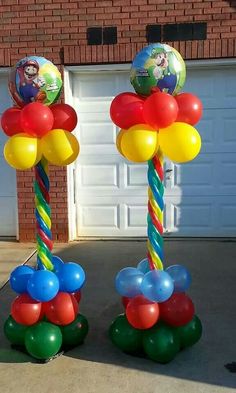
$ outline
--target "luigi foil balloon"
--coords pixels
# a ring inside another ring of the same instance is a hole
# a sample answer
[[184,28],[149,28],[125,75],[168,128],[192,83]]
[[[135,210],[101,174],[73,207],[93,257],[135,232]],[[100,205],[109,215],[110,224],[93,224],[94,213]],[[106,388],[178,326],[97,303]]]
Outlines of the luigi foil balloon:
[[186,70],[184,61],[179,52],[169,45],[157,43],[158,44],[151,44],[138,53],[132,64],[130,80],[137,94],[148,96],[151,92],[153,88],[157,88],[162,91],[175,96],[182,88],[185,82],[186,74]]
[[40,102],[46,105],[49,105],[57,101],[62,87],[62,82],[61,75],[57,67],[51,62],[43,57],[33,56],[29,56],[20,60],[12,70],[9,80],[9,87],[10,93],[17,106],[22,107],[33,102]]

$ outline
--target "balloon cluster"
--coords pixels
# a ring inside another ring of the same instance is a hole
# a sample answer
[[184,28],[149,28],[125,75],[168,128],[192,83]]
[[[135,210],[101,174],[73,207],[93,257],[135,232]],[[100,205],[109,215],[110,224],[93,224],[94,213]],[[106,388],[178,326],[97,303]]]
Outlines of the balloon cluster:
[[193,126],[199,121],[202,115],[202,104],[198,97],[190,93],[179,93],[185,82],[186,73],[184,61],[179,53],[173,48],[165,44],[153,44],[146,47],[138,53],[133,61],[131,71],[131,81],[136,93],[125,92],[117,95],[111,103],[110,114],[112,121],[121,129],[117,137],[117,148],[124,157],[133,162],[144,162],[153,158],[160,149],[164,155],[173,161],[181,163],[194,159],[199,153],[201,146],[201,139],[199,134]]
[[22,108],[8,108],[3,114],[1,120],[1,125],[3,130],[10,138],[6,143],[4,149],[4,156],[9,165],[16,169],[23,170],[29,169],[37,164],[43,156],[52,164],[60,166],[67,165],[73,162],[77,157],[79,153],[79,144],[75,136],[71,133],[77,124],[77,116],[75,110],[67,104],[54,104],[49,107],[42,103],[38,102],[33,102],[26,105]]
[[135,162],[143,162],[152,159],[157,153],[160,148],[164,155],[173,161],[180,163],[186,162],[195,158],[199,153],[201,146],[201,139],[199,134],[193,126],[199,121],[202,115],[202,105],[200,100],[195,95],[188,93],[180,93],[174,97],[167,93],[159,91],[154,88],[152,94],[146,98],[133,93],[125,92],[116,96],[112,102],[110,110],[110,115],[113,122],[121,129],[117,137],[117,148],[122,155],[129,160]]
[[82,267],[78,264],[72,262],[64,263],[58,256],[53,256],[52,263],[55,270],[51,271],[45,269],[37,270],[30,266],[22,265],[13,270],[10,276],[10,283],[11,287],[18,295],[11,305],[11,314],[5,322],[4,329],[5,336],[13,344],[25,348],[30,355],[37,359],[46,360],[52,357],[62,350],[72,346],[77,346],[83,342],[88,332],[88,323],[85,317],[79,313],[79,304],[81,297],[81,289],[85,282],[85,273]]
[[79,144],[75,136],[71,133],[75,128],[77,124],[77,116],[75,111],[69,104],[55,104],[59,97],[62,85],[61,74],[55,65],[43,57],[34,56],[30,56],[20,60],[12,69],[9,80],[9,91],[16,106],[7,109],[3,114],[1,118],[1,127],[5,134],[10,137],[6,143],[4,149],[4,156],[9,165],[16,169],[21,170],[29,169],[36,165],[44,156],[49,163],[60,166],[67,165],[73,162],[77,157],[79,153]]
[[123,269],[117,274],[115,282],[117,291],[122,297],[122,302],[125,309],[125,313],[118,316],[113,322],[110,328],[110,336],[113,343],[124,352],[136,354],[143,353],[149,358],[157,362],[164,363],[171,361],[180,350],[193,345],[200,339],[202,332],[202,327],[199,319],[195,314],[195,309],[192,300],[185,292],[190,287],[191,281],[191,276],[187,269],[181,265],[173,265],[169,267],[164,271],[158,270],[150,270],[148,260],[144,259],[138,264],[137,268],[129,267]]

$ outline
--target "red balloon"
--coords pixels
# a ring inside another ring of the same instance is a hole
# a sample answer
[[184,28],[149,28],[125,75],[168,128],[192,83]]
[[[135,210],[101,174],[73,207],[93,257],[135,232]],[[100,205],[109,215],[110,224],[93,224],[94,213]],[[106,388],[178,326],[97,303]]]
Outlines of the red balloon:
[[182,93],[174,97],[178,105],[179,109],[176,121],[179,122],[183,122],[187,123],[191,125],[195,125],[201,118],[202,117],[203,109],[202,103],[198,97],[190,93]]
[[53,129],[63,129],[69,131],[73,131],[77,124],[77,115],[75,110],[70,105],[66,104],[54,104],[56,105],[51,105],[50,108],[53,114],[54,118]]
[[122,301],[122,303],[125,309],[126,309],[128,304],[131,299],[131,298],[123,296],[121,299]]
[[81,295],[82,297],[81,291],[78,291],[73,294],[73,295],[77,301],[79,303],[81,300]]
[[69,324],[74,321],[78,313],[78,309],[79,309],[77,301],[73,295],[65,292],[59,292],[51,301],[44,303],[44,310],[45,314],[49,321],[57,325],[65,325]]
[[138,295],[131,299],[128,304],[126,310],[126,316],[129,322],[134,328],[139,329],[147,329],[152,327],[157,321],[159,317],[159,305],[155,302],[153,302],[147,299],[142,295]]
[[17,297],[13,302],[11,306],[11,314],[14,319],[17,323],[29,326],[34,324],[41,320],[43,315],[42,310],[42,303],[35,300],[31,298],[28,294],[24,293]]
[[21,125],[20,119],[21,109],[13,107],[12,108],[8,108],[2,115],[1,120],[1,126],[5,134],[9,136],[12,136],[19,133],[23,132]]
[[160,312],[160,317],[163,321],[172,326],[177,327],[185,325],[193,319],[195,311],[193,301],[184,293],[174,293],[168,300],[159,304]]
[[54,118],[51,110],[45,105],[41,103],[37,102],[32,103],[28,104],[21,110],[20,122],[21,120],[21,126],[25,132],[36,137],[41,137],[51,130],[53,126]]
[[144,124],[145,122],[143,115],[144,99],[134,93],[125,92],[118,95],[114,98],[111,104],[110,111],[110,116],[113,122],[119,127],[123,129],[127,129],[137,124]]
[[166,93],[160,92],[156,92],[158,93],[151,94],[146,100],[144,104],[144,111],[143,111],[145,122],[151,126],[156,129],[164,128],[170,126],[176,120],[178,112],[178,106],[173,96]]

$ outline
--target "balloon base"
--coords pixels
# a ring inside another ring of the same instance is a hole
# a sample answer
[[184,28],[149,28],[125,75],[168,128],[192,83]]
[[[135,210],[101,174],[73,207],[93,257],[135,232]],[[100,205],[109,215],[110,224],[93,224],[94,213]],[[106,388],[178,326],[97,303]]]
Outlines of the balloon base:
[[176,356],[180,352],[186,348],[194,345],[200,340],[202,332],[202,326],[199,318],[195,315],[191,321],[180,327],[174,327],[162,321],[159,321],[150,328],[144,329],[138,329],[133,327],[129,322],[125,314],[120,314],[112,323],[109,330],[109,335],[113,344],[126,354],[131,356],[145,359],[149,359],[157,363],[165,364],[171,362]]
[[38,359],[30,355],[27,351],[24,346],[20,346],[15,344],[11,344],[11,348],[15,350],[23,353],[27,355],[33,359],[34,359],[35,362],[41,364],[49,363],[50,361],[54,360],[63,355],[66,351],[64,350],[58,352],[58,353],[51,357],[46,359]]

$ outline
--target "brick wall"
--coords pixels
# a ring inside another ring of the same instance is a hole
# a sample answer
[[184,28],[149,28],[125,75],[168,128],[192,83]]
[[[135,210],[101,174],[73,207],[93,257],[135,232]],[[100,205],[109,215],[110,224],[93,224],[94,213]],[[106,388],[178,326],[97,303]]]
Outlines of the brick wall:
[[[50,166],[49,176],[50,180],[50,204],[52,211],[51,220],[52,218],[52,226],[53,240],[57,242],[64,242],[68,240],[68,223],[67,200],[67,171],[59,167]],[[17,171],[17,185],[18,207],[19,229],[19,238],[21,242],[34,241],[35,239],[35,229],[33,185],[34,179],[34,170],[30,171]]]
[[[50,4],[48,0],[0,0],[1,25],[0,40],[0,65],[5,66],[15,63],[19,58],[29,54],[40,54],[49,58],[57,64],[66,64],[114,62],[130,62],[133,56],[146,42],[145,28],[147,24],[163,24],[179,22],[197,22],[202,21],[207,22],[207,41],[171,42],[175,47],[180,50],[183,56],[187,59],[217,57],[232,57],[236,55],[235,41],[236,33],[236,0],[211,1],[205,0],[111,0],[104,1],[84,0],[52,0]],[[118,26],[118,44],[113,46],[86,46],[86,33],[87,27],[96,26],[114,26]]]
[[[44,56],[58,65],[71,64],[78,64],[130,62],[138,50],[146,44],[146,24],[162,24],[188,22],[207,22],[207,40],[201,41],[168,42],[179,51],[185,59],[194,59],[232,57],[236,56],[236,0],[229,1],[225,0],[218,1],[198,0],[97,0],[37,0],[0,0],[0,66],[10,66],[24,56],[34,54]],[[51,173],[52,179],[51,186],[51,198],[54,240],[67,241],[68,235],[66,180],[66,168],[52,168]],[[32,181],[32,172],[22,172],[17,175],[18,192],[20,241],[34,240],[34,227]],[[117,45],[87,46],[87,27],[117,26],[118,32],[118,41]]]

